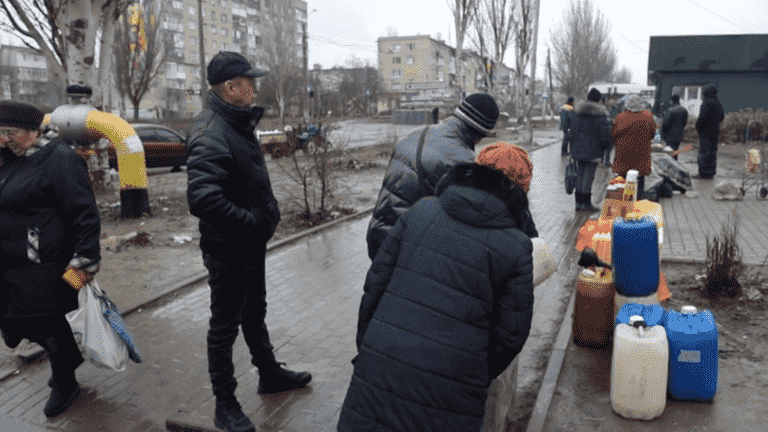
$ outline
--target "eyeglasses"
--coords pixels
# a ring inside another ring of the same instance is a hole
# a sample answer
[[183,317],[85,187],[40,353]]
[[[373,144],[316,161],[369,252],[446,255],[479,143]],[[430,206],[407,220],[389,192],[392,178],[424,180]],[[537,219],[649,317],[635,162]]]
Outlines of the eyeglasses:
[[18,128],[10,127],[0,127],[0,136],[3,137],[13,137],[18,135],[23,132],[23,130]]

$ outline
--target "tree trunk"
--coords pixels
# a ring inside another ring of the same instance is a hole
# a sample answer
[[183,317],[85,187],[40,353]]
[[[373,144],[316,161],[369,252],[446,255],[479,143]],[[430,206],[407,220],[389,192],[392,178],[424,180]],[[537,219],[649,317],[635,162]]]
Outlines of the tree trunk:
[[101,19],[102,34],[100,44],[101,48],[99,60],[98,79],[94,84],[93,89],[93,100],[101,105],[100,110],[110,112],[108,105],[111,86],[112,64],[112,47],[114,43],[114,30],[115,26],[114,13],[117,6],[117,1],[113,1],[103,12]]
[[533,138],[533,125],[531,119],[535,94],[536,68],[537,50],[537,41],[539,22],[539,8],[540,0],[533,0],[536,2],[535,11],[535,15],[533,31],[533,37],[531,49],[532,50],[531,57],[531,82],[529,98],[529,104],[526,110],[526,122],[528,133],[525,135],[523,143],[529,146],[532,144]]

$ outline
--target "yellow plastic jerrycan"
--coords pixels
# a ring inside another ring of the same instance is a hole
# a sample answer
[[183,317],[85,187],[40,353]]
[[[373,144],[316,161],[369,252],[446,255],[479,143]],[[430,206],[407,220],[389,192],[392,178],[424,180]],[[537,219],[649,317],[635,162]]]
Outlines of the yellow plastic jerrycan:
[[669,355],[669,348],[666,331],[662,325],[647,327],[641,316],[635,315],[630,318],[630,324],[620,324],[615,328],[612,362],[611,367],[610,396],[612,408],[618,415],[630,419],[652,420],[663,413],[666,403]]

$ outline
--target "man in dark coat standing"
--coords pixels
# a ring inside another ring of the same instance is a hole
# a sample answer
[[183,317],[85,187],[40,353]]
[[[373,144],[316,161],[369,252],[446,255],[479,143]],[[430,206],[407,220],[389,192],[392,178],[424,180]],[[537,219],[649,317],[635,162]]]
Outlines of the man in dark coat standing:
[[357,336],[358,356],[353,360],[354,371],[337,426],[339,432],[381,431],[394,432],[477,432],[481,429],[490,382],[505,370],[521,350],[530,331],[533,307],[533,247],[531,238],[538,235],[529,211],[526,195],[530,182],[532,166],[521,149],[507,145],[507,154],[490,155],[488,162],[496,169],[482,163],[456,163],[440,181],[433,196],[423,198],[402,215],[388,234],[367,275],[360,307]]
[[600,102],[602,95],[595,87],[589,91],[586,101],[579,102],[575,107],[569,134],[571,145],[571,156],[577,163],[577,173],[575,189],[576,211],[596,212],[600,210],[591,204],[592,186],[597,166],[606,150],[610,150],[613,143],[611,136],[611,128],[608,111]]
[[[679,147],[684,138],[684,130],[686,126],[688,117],[688,111],[680,105],[680,96],[677,94],[673,94],[670,100],[671,104],[669,108],[665,113],[663,117],[663,122],[661,130],[661,137],[675,152]],[[676,154],[673,157],[676,161],[678,157]]]
[[245,415],[234,394],[237,386],[232,357],[233,346],[240,326],[254,364],[259,370],[258,393],[275,393],[307,386],[312,376],[305,372],[298,373],[285,369],[276,360],[265,323],[266,307],[265,259],[267,242],[271,238],[280,219],[278,204],[273,194],[264,158],[253,131],[265,110],[254,106],[257,87],[255,79],[265,74],[254,68],[238,53],[223,51],[214,56],[207,67],[207,78],[212,87],[207,109],[202,112],[190,135],[189,144],[187,197],[191,213],[200,218],[201,248],[205,265],[209,272],[209,285],[211,289],[211,317],[207,340],[209,369],[213,392],[216,398],[215,425],[230,432],[256,431],[254,425]]
[[[387,169],[367,233],[368,255],[373,260],[388,231],[408,208],[424,196],[433,195],[434,188],[442,176],[457,162],[471,162],[475,161],[474,146],[494,128],[499,116],[499,109],[492,97],[486,94],[472,94],[465,98],[456,110],[439,124],[412,132],[397,143]],[[418,170],[421,169],[424,187],[420,188]],[[423,140],[422,154],[417,155],[419,144]]]
[[568,97],[567,101],[562,107],[560,113],[560,127],[563,132],[563,139],[561,149],[561,156],[567,156],[570,154],[569,151],[568,130],[569,132],[574,106],[573,108],[574,101],[574,97]]
[[698,174],[693,176],[693,178],[710,180],[716,175],[717,149],[720,131],[720,124],[724,119],[724,110],[717,96],[718,89],[715,84],[709,84],[703,88],[703,95],[704,99],[701,105],[699,117],[696,122],[696,129],[699,135],[700,143],[698,157]]

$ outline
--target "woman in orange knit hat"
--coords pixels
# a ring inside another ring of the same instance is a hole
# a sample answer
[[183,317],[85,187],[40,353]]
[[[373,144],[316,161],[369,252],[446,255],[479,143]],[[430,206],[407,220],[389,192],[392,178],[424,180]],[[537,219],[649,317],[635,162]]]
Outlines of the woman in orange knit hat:
[[482,425],[488,385],[510,365],[522,348],[530,331],[533,308],[534,266],[534,237],[538,235],[528,207],[527,195],[532,175],[532,165],[523,150],[510,144],[496,143],[481,151],[477,163],[456,163],[439,182],[432,196],[422,198],[401,215],[382,243],[368,272],[360,305],[357,338],[358,355],[353,361],[354,371],[338,422],[338,432],[369,430],[406,431],[479,431]]

